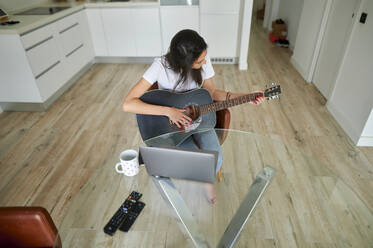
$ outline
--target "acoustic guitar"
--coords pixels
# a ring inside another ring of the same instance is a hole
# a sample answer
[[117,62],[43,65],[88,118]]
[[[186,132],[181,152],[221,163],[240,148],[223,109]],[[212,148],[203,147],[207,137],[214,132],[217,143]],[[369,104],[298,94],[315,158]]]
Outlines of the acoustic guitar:
[[[141,101],[151,104],[185,109],[184,113],[190,117],[193,121],[191,125],[180,128],[165,116],[137,114],[136,117],[141,136],[145,143],[149,146],[159,146],[161,145],[176,146],[181,143],[192,134],[213,129],[216,124],[216,116],[215,112],[217,111],[253,101],[262,96],[268,100],[276,98],[281,94],[281,87],[273,82],[272,87],[268,88],[262,93],[253,93],[236,98],[224,101],[214,102],[211,96],[207,90],[201,88],[181,93],[173,92],[166,90],[152,90],[145,93],[140,97]],[[154,138],[162,135],[162,138]]]

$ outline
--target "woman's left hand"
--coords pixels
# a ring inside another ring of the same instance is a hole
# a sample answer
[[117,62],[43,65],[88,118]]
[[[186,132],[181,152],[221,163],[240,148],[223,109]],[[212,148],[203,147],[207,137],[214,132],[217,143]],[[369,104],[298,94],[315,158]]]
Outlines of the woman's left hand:
[[257,96],[255,100],[250,102],[250,104],[257,105],[261,104],[261,103],[265,102],[264,91],[262,90],[257,90],[259,91],[255,91],[251,93],[263,93],[259,96],[258,97]]

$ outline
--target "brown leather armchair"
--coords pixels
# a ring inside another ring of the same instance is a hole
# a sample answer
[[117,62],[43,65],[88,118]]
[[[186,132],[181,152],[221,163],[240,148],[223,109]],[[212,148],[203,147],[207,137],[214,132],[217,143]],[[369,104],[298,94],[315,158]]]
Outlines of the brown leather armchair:
[[23,247],[34,248],[38,247],[49,248],[56,247],[61,248],[62,244],[56,227],[51,217],[46,209],[41,207],[0,207],[0,247],[15,248],[19,248]]
[[[224,109],[216,112],[216,124],[215,128],[218,129],[229,129],[230,123],[230,112],[228,109]],[[220,145],[222,145],[226,138],[228,133],[225,131],[221,131],[223,132],[217,132],[218,140],[219,138]],[[158,84],[156,81],[148,90],[148,91],[158,89]],[[218,176],[218,180],[219,182],[222,181],[222,169],[220,169],[217,176]]]

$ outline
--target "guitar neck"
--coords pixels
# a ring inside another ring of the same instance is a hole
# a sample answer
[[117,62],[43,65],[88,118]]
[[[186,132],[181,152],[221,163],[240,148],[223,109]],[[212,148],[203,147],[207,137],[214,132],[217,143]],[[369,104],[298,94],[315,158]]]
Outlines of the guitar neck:
[[239,97],[232,99],[229,100],[216,102],[209,104],[199,106],[200,114],[205,114],[210,112],[214,112],[232,107],[238,105],[246,103],[253,101],[259,96],[263,96],[263,93],[253,93],[251,94],[250,94]]

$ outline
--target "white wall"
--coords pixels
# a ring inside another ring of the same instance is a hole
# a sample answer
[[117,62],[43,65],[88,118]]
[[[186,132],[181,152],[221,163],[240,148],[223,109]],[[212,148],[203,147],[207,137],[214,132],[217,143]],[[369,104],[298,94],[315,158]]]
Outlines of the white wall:
[[43,2],[47,2],[47,0],[1,0],[0,3],[0,7],[6,11],[8,11],[8,12],[16,10],[30,7],[34,5],[39,4]]
[[290,47],[293,51],[298,30],[299,22],[301,16],[303,5],[304,0],[281,0],[280,3],[277,18],[280,18],[284,20],[286,24],[288,33],[287,38],[288,39],[290,44]]
[[250,38],[250,34],[252,15],[253,1],[251,0],[245,0],[241,2],[241,28],[239,42],[239,69],[242,70],[247,70],[248,66],[247,61],[249,44]]
[[[373,42],[373,0],[363,0],[352,30],[352,33],[347,45],[346,52],[344,57],[337,77],[336,84],[330,99],[327,104],[328,109],[354,142],[357,144],[362,135],[372,135],[373,129],[371,122],[368,118],[372,110],[373,104],[373,50],[372,46]],[[369,13],[366,24],[359,23],[360,16],[362,12]]]
[[297,32],[293,56],[291,57],[291,61],[294,66],[303,77],[307,81],[311,81],[308,79],[309,75],[319,34],[322,21],[327,1],[325,0],[304,0],[301,16],[299,21],[298,32]]
[[373,137],[373,107],[372,109],[369,116],[368,121],[366,123],[362,133],[362,136]]
[[361,136],[359,140],[357,145],[360,146],[373,146],[373,107],[372,110],[366,123]]

